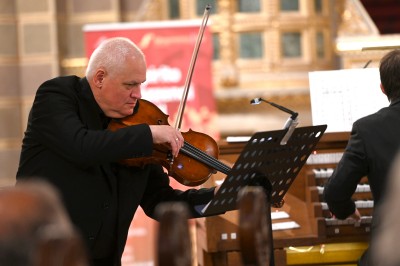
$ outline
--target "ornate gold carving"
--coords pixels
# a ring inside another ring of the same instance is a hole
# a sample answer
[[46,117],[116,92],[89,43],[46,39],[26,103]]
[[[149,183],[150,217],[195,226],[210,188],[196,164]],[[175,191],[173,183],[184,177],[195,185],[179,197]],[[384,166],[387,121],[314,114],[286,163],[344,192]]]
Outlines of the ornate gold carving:
[[341,14],[341,23],[338,30],[338,37],[346,36],[369,35],[379,35],[379,32],[376,26],[367,12],[360,1],[361,0],[346,0],[344,8]]

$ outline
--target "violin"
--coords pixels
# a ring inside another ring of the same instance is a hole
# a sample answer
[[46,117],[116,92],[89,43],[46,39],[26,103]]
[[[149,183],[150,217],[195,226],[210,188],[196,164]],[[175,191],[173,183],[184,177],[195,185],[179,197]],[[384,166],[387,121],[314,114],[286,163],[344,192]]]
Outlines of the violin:
[[[168,174],[180,183],[187,186],[196,186],[204,183],[211,175],[217,171],[227,174],[230,170],[230,168],[216,159],[219,153],[218,146],[214,139],[205,134],[191,130],[187,132],[181,132],[184,139],[184,144],[180,150],[178,156],[174,158],[170,150],[165,146],[161,144],[154,144],[153,149],[152,156],[148,157],[127,159],[120,162],[129,166],[143,166],[150,163],[155,163],[160,164],[168,170]],[[127,117],[120,119],[113,119],[110,123],[108,128],[111,130],[116,130],[123,127],[145,123],[151,125],[169,125],[168,120],[169,115],[164,114],[154,103],[141,99],[138,101],[133,114]],[[179,107],[175,128],[179,131],[181,123],[196,59],[207,22],[211,7],[208,3],[205,9],[202,23],[191,60],[188,73],[186,79],[181,103]]]
[[[160,164],[168,170],[168,174],[180,183],[187,186],[196,186],[204,183],[211,175],[217,171],[227,174],[231,168],[216,159],[219,153],[219,149],[215,140],[206,134],[194,131],[190,129],[188,132],[180,132],[184,138],[184,143],[177,157],[173,157],[168,147],[161,144],[154,144],[152,156],[148,157],[136,158],[122,160],[121,163],[128,166],[133,166],[142,167],[147,164],[152,163]],[[169,125],[168,120],[169,116],[165,114],[154,104],[141,98],[137,103],[134,114],[124,118],[111,120],[108,126],[109,130],[114,131],[124,127],[145,123],[151,125]]]

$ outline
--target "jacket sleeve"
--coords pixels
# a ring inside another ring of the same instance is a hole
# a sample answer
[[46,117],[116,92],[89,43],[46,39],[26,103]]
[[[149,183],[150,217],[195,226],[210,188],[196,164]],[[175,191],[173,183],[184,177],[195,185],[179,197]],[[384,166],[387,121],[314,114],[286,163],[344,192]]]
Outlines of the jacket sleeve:
[[343,155],[332,175],[328,180],[324,187],[324,201],[327,202],[329,209],[338,219],[344,219],[354,213],[355,209],[355,204],[352,198],[353,193],[355,192],[356,188],[362,177],[366,176],[368,172],[367,155],[366,157],[363,138],[360,136],[357,123],[354,123],[349,142]]
[[204,205],[211,201],[214,195],[214,188],[202,188],[198,189],[190,188],[184,191],[179,189],[175,189],[170,186],[170,181],[168,175],[164,172],[162,167],[158,165],[151,165],[150,177],[144,195],[142,199],[141,206],[146,214],[154,219],[158,219],[155,216],[155,209],[160,203],[167,202],[182,202],[186,203],[191,214],[191,218],[195,218],[203,216],[196,210],[196,206]]

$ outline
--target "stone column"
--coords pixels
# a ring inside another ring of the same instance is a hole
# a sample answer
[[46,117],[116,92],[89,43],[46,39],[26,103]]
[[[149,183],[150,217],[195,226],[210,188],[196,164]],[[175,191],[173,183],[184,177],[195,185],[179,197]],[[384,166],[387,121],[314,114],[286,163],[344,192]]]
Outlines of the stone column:
[[26,125],[28,113],[37,87],[46,79],[58,74],[58,66],[57,62],[58,54],[56,38],[55,17],[55,9],[54,0],[37,0],[33,1],[23,0],[0,0],[0,32],[2,39],[0,46],[0,75],[2,81],[0,85],[0,186],[14,184],[16,171],[18,164],[22,138]]

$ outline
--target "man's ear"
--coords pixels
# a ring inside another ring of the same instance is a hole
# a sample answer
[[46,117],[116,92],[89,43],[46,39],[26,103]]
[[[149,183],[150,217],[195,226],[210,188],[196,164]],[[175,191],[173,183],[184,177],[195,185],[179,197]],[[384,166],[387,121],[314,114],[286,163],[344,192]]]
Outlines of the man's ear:
[[382,93],[385,93],[383,94],[387,95],[385,90],[382,84],[380,84],[380,86]]
[[105,70],[101,69],[98,69],[95,73],[93,77],[93,83],[94,83],[96,87],[101,89],[103,84],[103,82],[105,75]]

